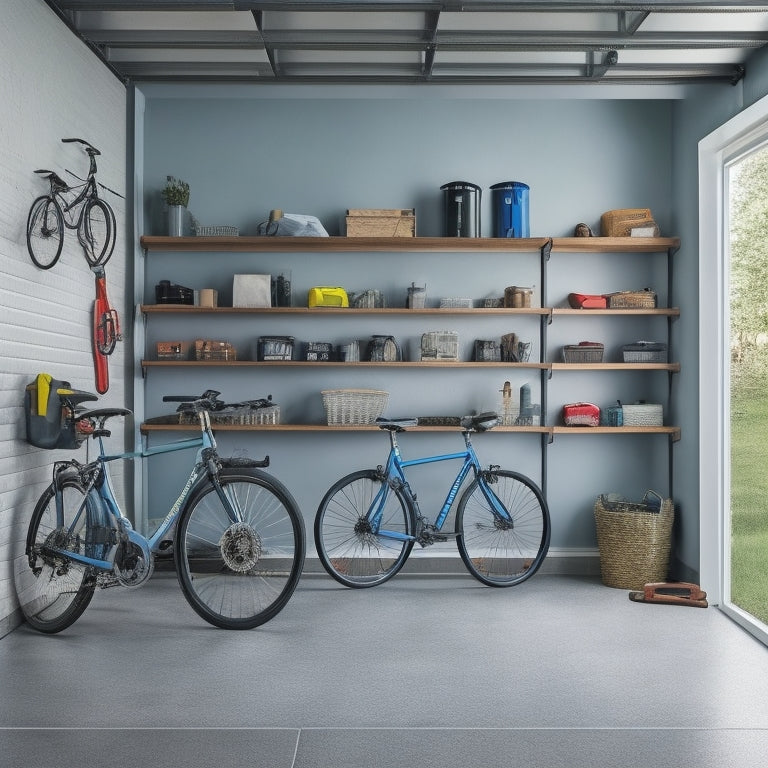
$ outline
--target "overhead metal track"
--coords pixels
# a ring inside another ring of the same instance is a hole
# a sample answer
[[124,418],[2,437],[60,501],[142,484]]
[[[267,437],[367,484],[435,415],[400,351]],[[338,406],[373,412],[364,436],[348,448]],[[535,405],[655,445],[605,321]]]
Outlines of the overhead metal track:
[[739,82],[751,52],[768,45],[768,2],[669,0],[447,0],[441,3],[409,0],[291,0],[260,2],[247,0],[46,0],[59,16],[122,77],[139,80],[361,83],[544,83],[624,83]]

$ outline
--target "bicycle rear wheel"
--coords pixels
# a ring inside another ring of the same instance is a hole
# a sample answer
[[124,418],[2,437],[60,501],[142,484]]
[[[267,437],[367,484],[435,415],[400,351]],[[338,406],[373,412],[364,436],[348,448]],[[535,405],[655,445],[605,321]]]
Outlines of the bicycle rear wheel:
[[87,515],[84,509],[75,523],[76,512],[81,509],[85,494],[83,487],[74,478],[61,481],[63,520],[60,526],[57,521],[55,488],[53,483],[41,496],[34,510],[28,530],[25,555],[16,559],[15,566],[16,590],[22,611],[28,623],[34,628],[45,633],[56,633],[70,626],[85,610],[93,597],[96,581],[93,569],[52,550],[63,549],[85,554],[88,537]]
[[[473,481],[460,498],[456,516],[457,545],[463,562],[472,575],[486,585],[501,587],[514,586],[531,577],[540,567],[548,551],[550,538],[550,520],[548,508],[541,492],[531,480],[518,473],[505,470],[496,470]],[[494,494],[509,514],[511,521],[501,520],[491,509],[486,492]]]
[[296,503],[286,488],[273,477],[257,470],[221,470],[220,479],[223,492],[240,518],[233,524],[213,484],[205,484],[191,499],[182,512],[178,522],[174,549],[177,573],[183,593],[194,610],[209,623],[225,629],[250,629],[269,621],[285,606],[293,593],[300,578],[305,554],[304,524]]
[[78,230],[78,239],[84,251],[86,260],[90,266],[105,265],[110,258],[114,249],[116,240],[116,221],[113,210],[109,204],[99,198],[89,198],[85,204]]
[[62,212],[55,199],[48,195],[37,197],[30,209],[27,222],[26,236],[28,252],[34,264],[42,269],[50,269],[57,263],[62,252],[65,228]]
[[385,487],[388,494],[379,528],[402,535],[413,536],[415,525],[411,502],[400,488],[387,487],[377,470],[361,470],[342,478],[327,492],[318,509],[314,525],[314,537],[319,559],[328,574],[345,586],[356,588],[372,587],[384,583],[401,569],[413,548],[414,539],[401,539],[378,535],[372,531],[367,515],[379,492]]

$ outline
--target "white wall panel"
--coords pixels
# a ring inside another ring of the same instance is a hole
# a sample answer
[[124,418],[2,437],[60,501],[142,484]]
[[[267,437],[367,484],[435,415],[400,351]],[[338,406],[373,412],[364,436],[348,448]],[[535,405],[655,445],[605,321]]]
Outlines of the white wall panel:
[[[98,159],[98,178],[111,189],[125,192],[126,122],[125,87],[66,27],[41,0],[5,0],[0,21],[0,47],[3,65],[0,69],[0,253],[0,507],[0,636],[19,620],[13,578],[13,558],[26,534],[26,523],[38,496],[48,481],[53,460],[65,457],[64,451],[42,451],[26,444],[22,405],[24,386],[43,370],[80,388],[95,392],[91,346],[91,310],[95,291],[93,278],[73,231],[67,231],[62,258],[52,270],[42,271],[31,262],[26,249],[26,220],[31,201],[46,191],[47,183],[33,173],[36,168],[47,168],[73,182],[66,169],[85,176],[89,160],[78,144],[62,144],[63,137],[78,137],[90,141],[103,153]],[[125,201],[105,192],[104,196],[116,211],[119,242],[106,269],[109,297],[125,320]],[[110,360],[111,386],[102,403],[116,406],[125,404],[124,345],[119,345]],[[122,444],[122,432],[115,432],[115,440]]]

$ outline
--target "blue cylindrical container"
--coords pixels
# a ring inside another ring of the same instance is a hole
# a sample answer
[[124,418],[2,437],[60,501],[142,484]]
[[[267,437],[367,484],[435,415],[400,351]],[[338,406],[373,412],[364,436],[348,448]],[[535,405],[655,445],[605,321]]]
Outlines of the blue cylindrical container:
[[494,236],[501,238],[525,238],[530,237],[529,219],[529,186],[520,182],[511,181],[491,185],[494,220]]

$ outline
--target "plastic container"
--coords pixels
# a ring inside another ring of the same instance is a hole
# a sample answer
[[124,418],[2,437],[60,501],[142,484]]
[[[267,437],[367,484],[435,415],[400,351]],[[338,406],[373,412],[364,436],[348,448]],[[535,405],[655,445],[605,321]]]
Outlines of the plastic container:
[[443,185],[440,189],[444,191],[444,224],[446,237],[481,237],[481,199],[482,191],[480,187],[469,182],[457,181]]
[[493,212],[494,236],[500,238],[525,238],[530,237],[529,217],[529,186],[521,182],[512,181],[495,184],[491,187]]

